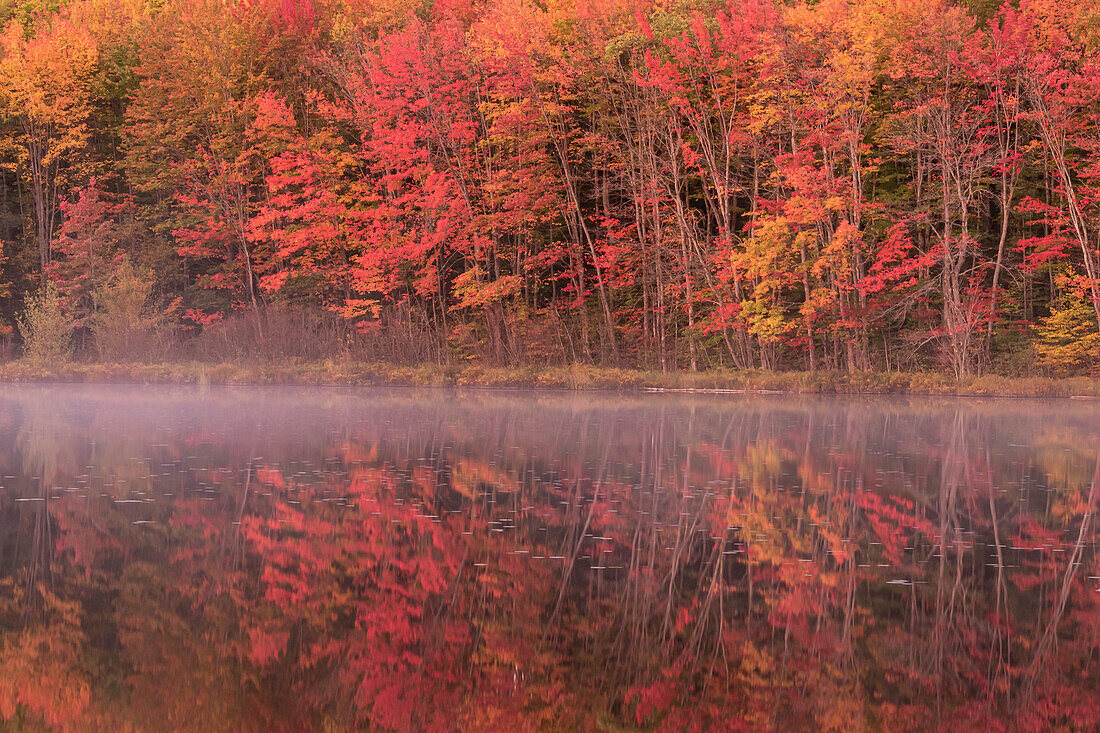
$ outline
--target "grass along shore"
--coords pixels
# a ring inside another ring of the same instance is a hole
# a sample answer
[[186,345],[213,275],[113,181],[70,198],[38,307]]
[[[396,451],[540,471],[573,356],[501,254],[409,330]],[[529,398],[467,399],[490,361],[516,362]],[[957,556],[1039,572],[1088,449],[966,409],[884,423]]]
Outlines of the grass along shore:
[[1047,397],[1100,397],[1100,380],[1085,378],[1013,378],[990,375],[957,381],[953,376],[938,373],[860,372],[772,372],[756,370],[713,370],[701,372],[667,372],[599,367],[583,365],[535,367],[490,367],[470,364],[448,365],[426,364],[414,366],[336,361],[243,364],[235,363],[213,364],[199,362],[145,363],[71,363],[46,367],[15,361],[0,364],[0,382],[52,382],[233,385],[310,385],[521,388],[580,390],[601,390],[723,392],[776,392],[806,394],[876,394]]

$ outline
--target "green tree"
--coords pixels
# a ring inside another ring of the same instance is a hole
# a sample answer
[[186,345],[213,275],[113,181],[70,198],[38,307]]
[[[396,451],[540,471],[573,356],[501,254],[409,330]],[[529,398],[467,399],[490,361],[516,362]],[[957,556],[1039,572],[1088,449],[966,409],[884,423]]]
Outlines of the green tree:
[[153,305],[154,283],[151,272],[135,268],[127,257],[109,280],[95,291],[96,308],[92,323],[92,330],[100,357],[107,361],[127,361],[146,357],[163,344],[167,336],[169,310],[161,313]]

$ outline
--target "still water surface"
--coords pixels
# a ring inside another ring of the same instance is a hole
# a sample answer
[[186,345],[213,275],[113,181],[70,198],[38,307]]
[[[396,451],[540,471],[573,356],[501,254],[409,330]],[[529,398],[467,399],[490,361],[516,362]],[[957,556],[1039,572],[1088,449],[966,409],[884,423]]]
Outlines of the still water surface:
[[555,730],[1100,730],[1100,591],[1096,522],[1100,413],[1096,403],[709,395],[592,395],[476,391],[126,388],[63,386],[3,386],[0,403],[0,718],[16,730]]

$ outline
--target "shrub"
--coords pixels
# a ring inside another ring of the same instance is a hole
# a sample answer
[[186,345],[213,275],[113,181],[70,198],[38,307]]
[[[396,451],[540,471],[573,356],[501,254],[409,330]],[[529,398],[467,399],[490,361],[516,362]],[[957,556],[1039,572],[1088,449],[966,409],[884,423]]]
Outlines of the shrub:
[[153,280],[150,271],[137,269],[125,258],[112,277],[95,291],[95,312],[92,319],[92,330],[99,355],[104,361],[134,361],[162,351],[168,336],[167,313],[157,312],[152,305]]
[[24,360],[37,366],[46,366],[68,362],[72,357],[73,350],[71,337],[75,324],[71,316],[65,312],[60,294],[53,282],[48,282],[44,290],[28,302],[23,314],[16,322],[24,343]]

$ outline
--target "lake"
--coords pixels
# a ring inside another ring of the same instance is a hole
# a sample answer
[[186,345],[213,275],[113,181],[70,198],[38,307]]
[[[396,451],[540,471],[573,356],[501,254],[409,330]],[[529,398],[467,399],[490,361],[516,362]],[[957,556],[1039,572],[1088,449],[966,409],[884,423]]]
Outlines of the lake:
[[4,385],[0,392],[0,715],[15,730],[616,730],[1095,730],[1100,728],[1100,589],[1096,521],[1100,413],[1097,402],[474,391]]

